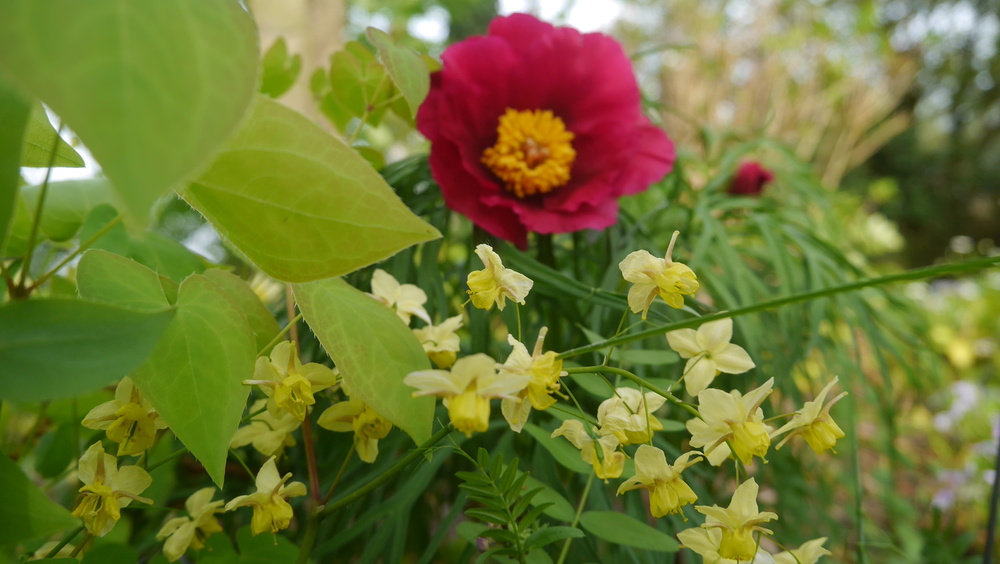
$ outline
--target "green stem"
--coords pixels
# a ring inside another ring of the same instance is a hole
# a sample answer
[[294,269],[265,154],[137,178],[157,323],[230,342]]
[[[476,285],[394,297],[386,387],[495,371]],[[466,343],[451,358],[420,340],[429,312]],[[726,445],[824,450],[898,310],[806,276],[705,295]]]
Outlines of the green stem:
[[262,356],[268,350],[282,340],[283,338],[295,324],[302,319],[302,313],[300,312],[264,347],[257,353],[257,356]]
[[46,554],[44,558],[46,559],[53,558],[79,534],[85,530],[85,526],[79,526],[79,527],[71,531],[64,536],[59,543]]
[[76,558],[87,544],[95,537],[89,532],[84,535],[84,536],[80,543],[76,545],[70,555],[70,558]]
[[323,504],[326,504],[332,496],[340,482],[356,449],[356,446],[353,442],[335,478],[323,500]]
[[163,459],[158,461],[154,464],[149,465],[146,472],[151,472],[166,463],[188,452],[188,448],[181,448],[168,455]]
[[310,502],[308,512],[309,512],[305,531],[301,540],[300,547],[296,563],[299,564],[307,564],[318,534],[319,524],[319,514],[315,505]]
[[360,488],[322,509],[320,513],[323,518],[367,495],[385,483],[408,466],[445,437],[454,429],[450,423],[440,429],[426,441],[408,454],[385,472]]
[[55,135],[45,176],[41,187],[32,225],[27,242],[25,255],[21,270],[21,275],[18,289],[10,298],[19,299],[27,298],[30,293],[26,286],[29,273],[40,227],[42,213],[47,195],[50,180],[64,124],[61,123]]
[[303,442],[306,456],[308,476],[310,485],[310,495],[315,505],[318,506],[322,504],[318,474],[318,470],[315,453],[315,444],[312,433],[311,420],[310,414],[307,412],[302,424]]
[[[575,513],[571,526],[575,528],[578,524],[587,500],[592,483],[596,473],[591,472],[588,477],[588,480]],[[572,538],[567,538],[564,543],[556,564],[563,564],[568,554]]]
[[692,328],[708,322],[726,318],[731,318],[848,292],[856,291],[861,289],[907,281],[938,277],[979,270],[1000,263],[1000,256],[994,256],[952,264],[918,268],[887,276],[862,280],[774,299],[749,306],[657,326],[653,328],[626,335],[618,336],[595,343],[568,350],[558,355],[561,360],[619,345],[661,335],[667,332],[685,328]]
[[113,219],[80,245],[77,249],[66,257],[46,273],[39,277],[28,289],[29,292],[39,287],[67,264],[80,254],[89,248],[94,242],[105,234],[113,227],[122,221],[123,215],[120,214]]
[[622,376],[647,389],[663,397],[675,405],[688,411],[697,417],[702,417],[695,407],[681,400],[669,392],[654,385],[642,378],[626,370],[614,367],[602,365],[597,366],[575,367],[565,369],[569,374],[592,373],[600,373],[605,372]]

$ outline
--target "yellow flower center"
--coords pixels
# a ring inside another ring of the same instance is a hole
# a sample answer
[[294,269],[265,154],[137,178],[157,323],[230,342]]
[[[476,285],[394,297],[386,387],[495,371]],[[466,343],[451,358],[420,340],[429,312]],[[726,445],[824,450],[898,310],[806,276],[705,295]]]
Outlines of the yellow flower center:
[[304,419],[306,414],[306,407],[315,403],[311,382],[304,377],[296,373],[291,373],[286,377],[275,387],[274,398],[276,406],[289,412],[300,421]]
[[150,413],[138,403],[126,403],[115,412],[116,418],[111,424],[106,431],[108,438],[115,442],[120,444],[118,455],[133,455],[141,453],[150,447],[154,441],[156,436],[155,415]]
[[108,522],[115,522],[120,519],[120,509],[115,492],[108,486],[96,480],[94,484],[82,486],[76,508],[72,511],[73,516],[82,519],[91,533],[100,536]]
[[507,191],[512,192],[519,198],[539,194],[545,194],[569,182],[571,168],[577,154],[571,143],[575,135],[566,129],[564,122],[549,110],[529,110],[519,111],[508,108],[500,118],[497,130],[498,137],[495,145],[483,151],[482,162],[502,180]]

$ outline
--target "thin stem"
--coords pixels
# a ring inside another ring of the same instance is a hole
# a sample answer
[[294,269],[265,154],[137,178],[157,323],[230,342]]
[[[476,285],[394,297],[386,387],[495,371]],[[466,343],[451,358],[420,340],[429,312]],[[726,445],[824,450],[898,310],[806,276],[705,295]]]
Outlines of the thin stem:
[[113,227],[122,221],[123,215],[119,214],[85,241],[81,243],[78,248],[67,256],[54,267],[37,279],[28,289],[29,292],[35,290],[81,253],[88,249],[94,242],[105,234]]
[[87,532],[84,536],[80,543],[75,546],[69,557],[72,558],[76,558],[87,544],[94,538],[93,534]]
[[520,305],[516,301],[514,305],[515,307],[516,316],[517,322],[517,340],[523,343],[522,334],[522,325],[521,320]]
[[753,305],[658,326],[631,334],[615,337],[562,352],[557,358],[565,359],[615,346],[656,336],[679,329],[696,327],[708,322],[726,318],[731,318],[848,292],[900,282],[952,275],[979,270],[1000,263],[1000,256],[993,256],[952,264],[918,268],[887,276],[857,281],[769,300]]
[[79,534],[85,530],[85,526],[80,526],[65,535],[58,544],[47,553],[44,558],[46,559],[53,558]]
[[598,365],[599,366],[574,367],[566,369],[569,374],[586,373],[597,373],[606,372],[622,376],[647,389],[663,397],[675,405],[688,411],[697,417],[701,417],[700,413],[690,404],[684,402],[672,394],[658,387],[630,372],[626,370],[610,366]]
[[296,564],[307,564],[318,534],[319,524],[319,517],[318,508],[310,502],[308,512],[308,517],[305,531],[302,538]]
[[270,342],[257,353],[257,356],[262,356],[269,349],[281,341],[286,334],[302,319],[302,313],[300,312],[293,318],[289,322]]
[[252,479],[257,479],[255,474],[233,448],[229,448],[229,455],[236,459],[238,463],[242,466]]
[[353,442],[336,476],[327,493],[324,497],[322,503],[326,504],[332,496],[340,482],[356,449],[356,446]]
[[188,452],[188,448],[181,448],[168,455],[163,459],[158,461],[154,464],[149,465],[147,469],[149,473],[166,463]]
[[288,318],[292,320],[288,325],[290,332],[290,336],[295,346],[295,351],[299,351],[299,337],[297,327],[297,321],[298,317],[294,315],[295,311],[295,300],[291,284],[286,284],[286,314]]
[[[570,525],[575,528],[578,524],[587,500],[592,483],[596,473],[591,472],[588,476],[588,480],[575,513],[573,521]],[[556,564],[563,564],[568,554],[572,538],[567,538],[564,543],[557,561]]]
[[321,498],[315,450],[315,444],[313,439],[310,414],[307,412],[302,424],[303,440],[306,455],[307,465],[310,487],[310,495],[315,505],[320,506],[322,502]]
[[382,474],[358,489],[324,508],[320,512],[321,516],[325,517],[367,495],[397,474],[423,455],[438,442],[448,435],[454,429],[450,423],[443,427],[417,448],[413,450],[402,459]]
[[64,124],[60,123],[55,135],[45,176],[41,187],[32,225],[27,242],[24,262],[21,267],[21,274],[18,291],[11,298],[16,299],[29,297],[30,291],[26,290],[27,279],[30,269],[40,227],[42,213],[47,195],[50,180]]

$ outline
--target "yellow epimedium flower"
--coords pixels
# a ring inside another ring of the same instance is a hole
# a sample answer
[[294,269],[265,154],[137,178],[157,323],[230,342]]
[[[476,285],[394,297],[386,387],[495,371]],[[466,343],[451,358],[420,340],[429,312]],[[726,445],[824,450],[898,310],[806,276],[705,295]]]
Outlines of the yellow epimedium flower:
[[828,556],[832,553],[822,546],[827,540],[826,536],[803,543],[799,548],[781,552],[774,555],[774,560],[775,564],[816,564],[822,556]]
[[457,332],[463,325],[462,316],[458,315],[447,319],[439,325],[429,325],[422,328],[412,329],[430,359],[440,369],[448,369],[453,365],[460,349],[460,340]]
[[654,392],[643,393],[636,389],[623,387],[615,390],[616,395],[601,403],[598,410],[599,435],[615,435],[622,445],[638,444],[650,442],[654,432],[664,429],[661,422],[653,415],[667,400]]
[[701,460],[700,453],[690,451],[679,456],[673,465],[667,464],[665,454],[661,449],[644,444],[638,447],[634,457],[635,475],[621,484],[617,491],[617,495],[636,489],[644,489],[650,492],[650,511],[652,516],[658,518],[669,514],[680,513],[682,507],[697,500],[697,496],[681,477],[681,473],[687,468]]
[[432,395],[444,398],[443,404],[448,408],[450,419],[456,429],[470,436],[474,432],[484,432],[489,428],[490,398],[512,398],[528,384],[531,376],[500,377],[497,372],[497,362],[486,354],[479,353],[457,360],[449,371],[441,370],[432,370],[412,372],[405,377],[403,383],[417,389],[413,397]]
[[167,427],[165,422],[158,415],[148,401],[140,395],[139,391],[129,377],[123,377],[117,386],[114,400],[98,405],[88,412],[82,422],[83,427],[98,430],[105,430],[108,438],[119,444],[117,456],[138,455],[150,448],[155,440],[157,431]]
[[[752,561],[739,561],[734,559],[721,557],[720,548],[723,534],[720,528],[708,528],[696,527],[676,533],[682,548],[690,549],[702,557],[703,564],[776,564],[774,559],[764,548],[759,548]],[[713,526],[718,524],[717,520],[707,516],[705,526]]]
[[287,498],[306,495],[306,485],[300,482],[287,482],[293,475],[287,472],[283,477],[277,472],[275,457],[271,456],[264,464],[256,477],[257,493],[239,496],[226,503],[225,510],[227,511],[246,506],[252,507],[253,513],[251,524],[251,532],[255,535],[265,532],[275,533],[288,527],[294,514]]
[[242,382],[248,385],[258,385],[268,397],[267,410],[275,417],[280,417],[282,413],[290,413],[300,421],[304,420],[308,407],[315,403],[314,393],[333,386],[337,383],[337,374],[330,368],[317,363],[308,363],[304,365],[300,362],[296,348],[292,342],[284,341],[276,344],[269,357],[258,357],[255,368],[254,379]]
[[353,397],[348,400],[336,403],[324,411],[318,419],[318,425],[326,429],[337,432],[354,432],[354,446],[361,460],[368,463],[374,462],[378,454],[378,441],[386,437],[394,425],[361,400]]
[[774,448],[779,449],[794,436],[801,436],[817,454],[828,450],[832,450],[837,440],[846,436],[844,432],[831,417],[829,413],[831,407],[848,394],[843,391],[824,406],[827,395],[840,378],[834,378],[816,397],[813,401],[806,402],[790,421],[772,434],[772,438],[787,432],[792,431]]
[[532,353],[529,354],[525,345],[516,340],[512,335],[508,335],[508,342],[513,349],[506,362],[500,366],[500,378],[526,376],[530,378],[526,387],[519,392],[516,399],[503,399],[501,403],[502,413],[514,431],[520,432],[527,420],[532,408],[543,410],[553,405],[556,401],[551,394],[560,389],[559,378],[565,374],[562,369],[563,361],[557,358],[557,353],[551,351],[543,353],[544,339],[548,329],[543,327],[540,331]]
[[416,316],[430,324],[431,320],[423,306],[427,301],[426,293],[416,285],[410,284],[401,284],[390,274],[381,269],[376,269],[373,274],[371,284],[372,292],[368,295],[383,303],[394,310],[400,318],[408,325],[412,316]]
[[147,504],[153,501],[139,496],[152,482],[150,475],[143,469],[137,466],[126,466],[118,468],[116,456],[105,453],[101,443],[97,442],[89,447],[79,461],[77,474],[84,486],[80,488],[72,514],[82,519],[88,532],[96,536],[103,536],[111,530],[120,518],[120,509],[129,505],[134,500]]
[[581,453],[581,459],[592,466],[596,475],[599,479],[606,480],[620,477],[624,469],[625,459],[624,453],[618,451],[619,441],[615,435],[609,435],[603,436],[596,440],[589,435],[580,420],[570,419],[563,422],[561,426],[551,433],[551,437],[563,436],[573,444]]
[[249,411],[256,414],[250,419],[248,424],[238,429],[230,444],[231,448],[238,448],[250,444],[263,455],[281,457],[285,447],[295,446],[296,442],[292,433],[301,426],[302,422],[290,413],[282,412],[279,416],[275,416],[266,410],[268,399],[260,399],[253,403]]
[[687,393],[692,396],[697,396],[700,392],[708,387],[719,373],[738,374],[744,373],[755,366],[754,362],[743,348],[730,342],[733,323],[731,317],[702,324],[698,329],[681,329],[667,333],[666,338],[670,347],[683,358],[688,359],[683,376]]
[[774,512],[759,512],[757,504],[758,485],[752,477],[737,488],[729,506],[725,509],[718,506],[694,506],[697,511],[714,520],[701,526],[707,528],[716,528],[722,530],[722,535],[719,550],[720,556],[740,561],[752,561],[757,553],[757,542],[754,538],[753,532],[773,533],[769,530],[761,527],[759,525],[779,518]]
[[745,464],[750,464],[754,455],[764,459],[770,445],[769,432],[771,428],[763,423],[763,412],[760,405],[771,392],[773,377],[762,386],[743,395],[737,389],[729,393],[711,388],[702,391],[698,395],[700,418],[691,419],[686,424],[688,431],[692,434],[691,447],[702,448],[710,463],[715,466],[719,465],[732,454],[726,440],[730,443],[737,457]]
[[206,487],[195,492],[184,502],[188,516],[173,518],[166,522],[156,536],[157,541],[167,539],[162,550],[168,562],[174,562],[180,559],[189,548],[197,550],[203,548],[205,539],[212,534],[223,530],[215,514],[223,511],[224,500],[212,501],[216,491],[215,487]]
[[493,251],[492,247],[486,244],[478,244],[475,251],[485,266],[484,270],[474,271],[468,275],[467,282],[469,288],[468,293],[474,306],[479,309],[490,310],[495,305],[502,311],[508,298],[523,305],[526,297],[533,285],[533,281],[520,273],[504,267],[498,254]]
[[658,258],[643,250],[633,252],[620,262],[619,267],[625,280],[634,284],[628,292],[628,303],[632,313],[642,313],[642,319],[646,319],[649,307],[658,294],[672,308],[682,308],[684,303],[683,295],[692,295],[700,288],[695,273],[687,266],[679,262],[674,262],[671,257],[673,248],[679,233],[675,230],[664,258]]

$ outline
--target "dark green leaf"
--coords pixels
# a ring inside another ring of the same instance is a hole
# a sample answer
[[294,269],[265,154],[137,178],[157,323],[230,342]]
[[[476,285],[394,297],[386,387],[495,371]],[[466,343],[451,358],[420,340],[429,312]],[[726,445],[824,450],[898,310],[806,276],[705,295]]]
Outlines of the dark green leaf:
[[597,537],[612,543],[647,550],[667,552],[675,552],[679,549],[679,545],[673,537],[625,514],[612,511],[587,511],[581,515],[580,524],[590,533]]
[[553,526],[539,529],[530,535],[524,544],[525,551],[543,547],[558,541],[570,538],[580,538],[585,536],[584,532],[578,528],[565,526]]
[[18,466],[5,455],[0,454],[0,482],[3,486],[0,490],[0,520],[4,525],[0,529],[0,545],[6,545],[32,539],[74,527],[80,522],[71,515],[69,511],[54,503],[25,476]]
[[25,132],[25,126],[29,119],[31,108],[30,104],[2,72],[0,74],[0,123],[4,124],[0,129],[0,254],[5,249],[7,237],[14,213],[18,190],[22,143]]

